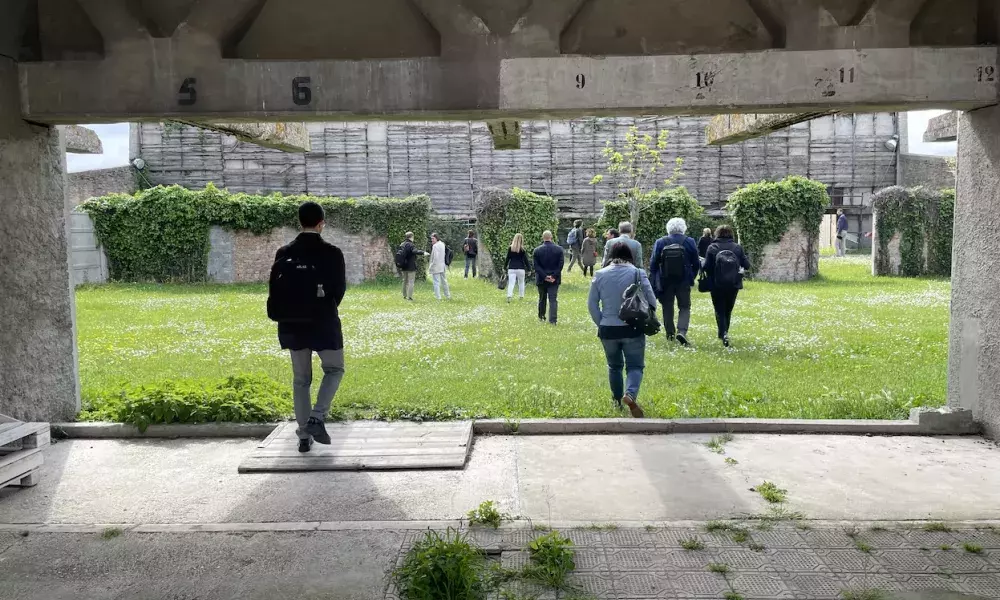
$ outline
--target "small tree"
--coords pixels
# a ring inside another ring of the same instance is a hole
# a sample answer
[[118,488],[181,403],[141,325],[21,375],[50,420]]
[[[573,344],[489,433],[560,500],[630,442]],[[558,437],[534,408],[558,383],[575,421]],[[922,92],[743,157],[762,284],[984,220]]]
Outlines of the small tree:
[[640,135],[636,126],[631,126],[626,136],[623,152],[616,150],[609,140],[601,153],[607,161],[606,174],[596,174],[591,181],[591,185],[596,185],[602,182],[606,176],[610,179],[618,199],[628,201],[630,220],[634,228],[638,226],[641,206],[641,201],[657,194],[663,189],[669,188],[683,174],[680,170],[683,163],[683,158],[677,157],[672,175],[663,181],[661,186],[656,183],[657,174],[664,166],[662,155],[666,151],[669,132],[662,129],[655,139],[649,134]]

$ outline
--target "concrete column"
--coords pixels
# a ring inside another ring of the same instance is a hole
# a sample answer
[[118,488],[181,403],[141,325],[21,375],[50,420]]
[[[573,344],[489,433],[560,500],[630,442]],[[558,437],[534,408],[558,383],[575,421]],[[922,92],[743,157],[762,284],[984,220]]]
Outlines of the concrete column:
[[[72,418],[80,407],[75,328],[75,309],[69,269],[68,230],[64,197],[65,153],[58,131],[54,128],[31,126],[21,120],[16,97],[17,81],[16,63],[0,55],[0,412],[24,420],[54,421]],[[12,97],[6,90],[15,90]]]
[[1000,271],[997,267],[996,233],[1000,228],[1000,105],[964,113],[959,117],[957,197],[955,210],[948,394],[950,406],[971,409],[982,424],[987,435],[995,439],[1000,438],[1000,294]]

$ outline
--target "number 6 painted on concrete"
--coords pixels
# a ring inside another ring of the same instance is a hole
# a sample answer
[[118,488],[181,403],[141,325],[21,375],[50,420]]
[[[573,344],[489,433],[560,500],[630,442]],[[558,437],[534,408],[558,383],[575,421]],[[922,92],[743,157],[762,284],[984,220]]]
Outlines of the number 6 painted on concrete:
[[296,105],[303,106],[310,105],[312,98],[312,93],[309,85],[311,82],[311,77],[297,77],[292,80],[293,96],[293,101]]

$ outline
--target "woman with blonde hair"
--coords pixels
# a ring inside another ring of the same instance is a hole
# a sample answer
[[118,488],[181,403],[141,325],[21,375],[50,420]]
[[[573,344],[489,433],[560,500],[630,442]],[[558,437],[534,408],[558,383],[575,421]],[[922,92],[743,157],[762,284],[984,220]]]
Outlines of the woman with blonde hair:
[[528,267],[528,257],[523,245],[523,234],[517,233],[513,238],[508,251],[505,263],[505,268],[508,274],[507,301],[510,302],[516,282],[519,286],[519,297],[523,300],[525,293],[525,280]]

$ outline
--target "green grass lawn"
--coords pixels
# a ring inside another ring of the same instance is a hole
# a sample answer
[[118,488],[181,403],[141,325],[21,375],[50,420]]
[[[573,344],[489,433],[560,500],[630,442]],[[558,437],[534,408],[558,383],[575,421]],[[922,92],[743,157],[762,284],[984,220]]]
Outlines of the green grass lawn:
[[[647,346],[646,373],[639,399],[649,417],[901,418],[911,406],[945,403],[950,282],[936,279],[872,278],[868,257],[821,260],[821,277],[804,284],[749,283],[737,302],[731,333],[734,346],[727,350],[716,340],[710,300],[706,294],[695,294],[690,338],[694,347],[682,348],[660,335]],[[527,299],[507,305],[504,294],[486,281],[463,280],[458,268],[451,270],[453,302],[435,302],[429,282],[419,282],[414,304],[403,301],[396,287],[369,285],[350,288],[342,307],[348,371],[334,408],[347,417],[619,417],[611,405],[602,350],[586,308],[588,281],[576,272],[567,276],[560,293],[560,324],[553,328],[536,320],[535,289],[529,285]],[[128,385],[180,379],[219,379],[238,374],[263,374],[290,386],[289,358],[278,347],[275,326],[265,316],[266,285],[108,285],[77,290],[80,366],[84,400],[89,401]]]

